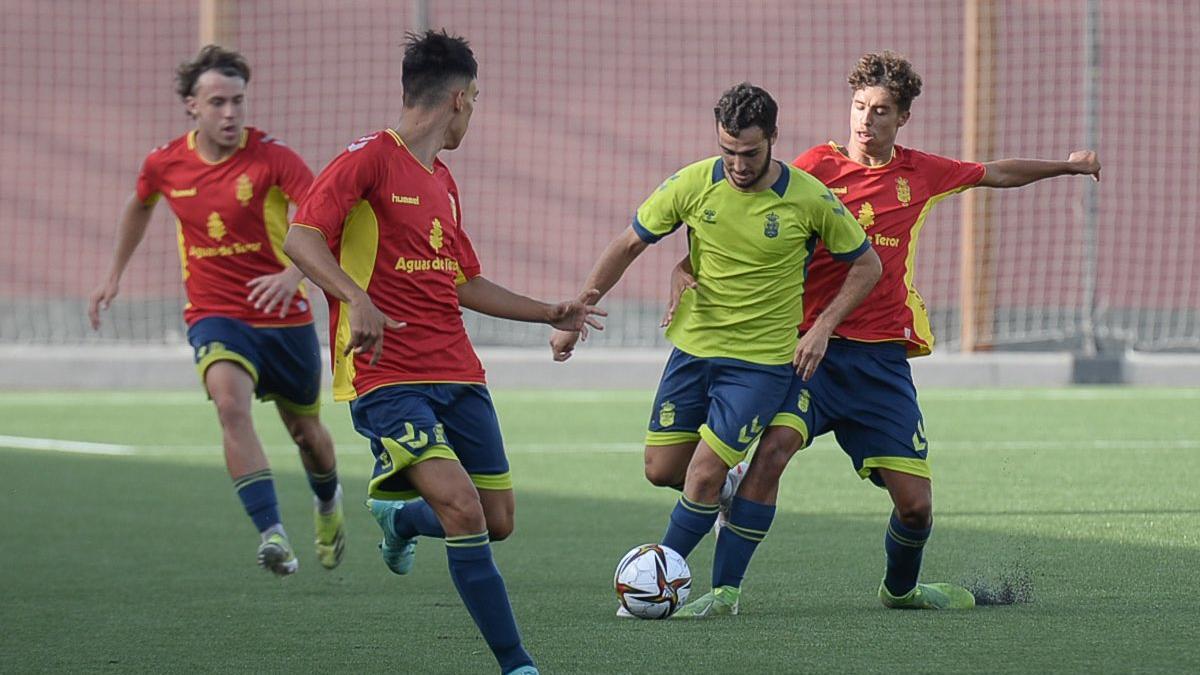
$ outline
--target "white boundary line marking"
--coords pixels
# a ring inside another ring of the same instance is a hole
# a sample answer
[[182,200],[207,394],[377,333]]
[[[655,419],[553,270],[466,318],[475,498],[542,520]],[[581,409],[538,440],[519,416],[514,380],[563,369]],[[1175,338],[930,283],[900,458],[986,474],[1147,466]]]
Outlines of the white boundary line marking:
[[13,449],[34,450],[115,456],[139,454],[139,448],[133,446],[43,438],[35,438],[0,435],[0,447]]

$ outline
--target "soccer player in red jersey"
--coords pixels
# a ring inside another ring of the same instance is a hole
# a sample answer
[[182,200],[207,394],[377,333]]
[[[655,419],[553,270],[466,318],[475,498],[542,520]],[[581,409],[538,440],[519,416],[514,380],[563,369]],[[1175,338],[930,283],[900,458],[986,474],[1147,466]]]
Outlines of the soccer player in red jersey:
[[514,502],[511,478],[495,411],[485,384],[484,370],[465,332],[460,307],[503,318],[544,323],[573,331],[599,327],[594,290],[573,301],[546,304],[512,292],[486,279],[463,225],[458,186],[438,154],[458,147],[467,131],[478,94],[476,61],[467,41],[440,31],[408,36],[402,67],[403,107],[398,126],[358,138],[319,175],[297,211],[284,250],[330,298],[335,399],[349,401],[354,426],[369,442],[376,461],[368,489],[368,505],[383,531],[382,555],[391,572],[405,575],[411,568],[418,535],[444,539],[451,579],[505,674],[538,672],[522,644],[502,578],[493,561],[490,540],[504,540],[513,530]]
[[118,294],[120,278],[146,230],[156,202],[164,196],[177,217],[179,252],[188,301],[183,312],[199,375],[216,409],[222,432],[226,463],[241,502],[262,536],[257,555],[259,565],[283,577],[297,571],[298,562],[281,523],[272,473],[251,419],[252,396],[274,401],[283,422],[298,447],[315,499],[316,546],[319,562],[329,570],[339,565],[344,545],[343,517],[333,442],[319,418],[321,366],[319,346],[308,301],[300,284],[303,277],[282,252],[289,201],[296,201],[312,183],[312,173],[297,154],[266,133],[245,125],[245,91],[251,71],[241,54],[210,44],[192,61],[181,64],[177,71],[177,90],[196,128],[148,154],[119,224],[114,254],[106,279],[90,294],[89,319],[98,330],[101,314]]
[[[1098,181],[1101,167],[1094,151],[1073,151],[1065,161],[1007,159],[984,163],[962,162],[895,145],[898,130],[910,120],[910,104],[920,93],[921,79],[906,58],[890,52],[864,54],[847,80],[853,92],[848,143],[819,145],[800,155],[793,164],[816,177],[838,195],[863,227],[883,263],[883,275],[868,297],[833,330],[825,358],[811,379],[796,378],[783,406],[767,429],[732,503],[727,527],[718,539],[712,587],[725,591],[709,594],[685,608],[692,617],[734,613],[721,597],[736,599],[751,556],[773,520],[780,476],[793,455],[816,436],[832,431],[859,475],[888,490],[894,505],[885,534],[886,572],[877,594],[888,608],[941,609],[974,607],[974,598],[967,589],[945,583],[918,583],[922,552],[932,528],[932,496],[925,431],[907,358],[929,354],[934,342],[924,303],[912,283],[917,237],[931,207],[946,197],[973,187],[1010,188],[1061,175],[1089,175]],[[810,264],[801,334],[820,329],[814,322],[842,283],[846,271],[819,245]],[[693,286],[686,257],[673,274],[670,314],[681,292]]]

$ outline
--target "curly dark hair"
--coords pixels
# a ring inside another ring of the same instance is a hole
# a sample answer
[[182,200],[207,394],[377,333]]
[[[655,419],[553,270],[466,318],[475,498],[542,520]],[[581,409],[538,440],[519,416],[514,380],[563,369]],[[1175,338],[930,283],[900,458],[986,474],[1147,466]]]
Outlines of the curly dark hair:
[[405,48],[402,70],[403,104],[407,107],[429,106],[440,102],[455,80],[473,80],[477,78],[478,65],[468,42],[460,36],[449,35],[445,30],[437,31],[429,30],[422,33],[406,33]]
[[250,68],[245,58],[239,53],[214,44],[209,44],[202,48],[194,60],[181,63],[176,70],[176,92],[182,100],[194,95],[197,80],[204,72],[215,70],[229,77],[239,77],[247,84],[250,79]]
[[745,129],[756,126],[760,128],[767,137],[772,136],[776,130],[778,107],[773,98],[766,91],[747,82],[742,82],[725,91],[714,109],[715,119],[727,133],[736,136]]
[[902,55],[888,51],[880,53],[870,53],[863,55],[849,75],[847,81],[853,91],[858,91],[867,87],[876,86],[883,87],[889,92],[901,111],[908,111],[914,99],[921,94],[922,79],[915,71],[911,63]]

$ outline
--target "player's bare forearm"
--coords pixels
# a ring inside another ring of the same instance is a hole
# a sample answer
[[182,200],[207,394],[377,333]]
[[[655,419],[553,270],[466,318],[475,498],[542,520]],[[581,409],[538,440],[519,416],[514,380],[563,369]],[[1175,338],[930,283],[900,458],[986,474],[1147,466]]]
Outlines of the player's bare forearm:
[[640,239],[631,226],[626,229],[610,242],[591,271],[583,288],[598,290],[601,298],[618,282],[629,265],[647,248],[648,244]]
[[877,283],[882,273],[881,261],[874,249],[869,249],[852,263],[842,286],[829,305],[817,318],[813,326],[813,331],[820,331],[828,335],[833,333],[836,328],[867,296]]
[[112,260],[108,272],[110,281],[116,282],[120,279],[133,254],[144,238],[154,208],[153,204],[148,205],[139,200],[134,193],[127,202],[118,225],[116,241]]
[[813,325],[799,340],[793,361],[797,373],[806,381],[812,377],[823,358],[830,338],[834,330],[841,322],[869,293],[881,276],[882,268],[878,256],[873,249],[868,249],[867,252],[857,258],[852,265],[842,286],[830,305],[819,315]]
[[365,297],[365,292],[341,268],[320,232],[312,228],[300,226],[291,226],[284,242],[284,252],[292,261],[296,269],[328,293],[343,302],[353,304]]
[[457,287],[460,306],[494,317],[534,323],[549,323],[553,306],[513,292],[481,276],[476,276]]
[[1088,150],[1072,152],[1066,161],[1031,159],[1005,159],[984,163],[985,175],[979,185],[984,187],[1001,188],[1019,187],[1048,178],[1066,175],[1089,175],[1098,181],[1101,165],[1095,152]]

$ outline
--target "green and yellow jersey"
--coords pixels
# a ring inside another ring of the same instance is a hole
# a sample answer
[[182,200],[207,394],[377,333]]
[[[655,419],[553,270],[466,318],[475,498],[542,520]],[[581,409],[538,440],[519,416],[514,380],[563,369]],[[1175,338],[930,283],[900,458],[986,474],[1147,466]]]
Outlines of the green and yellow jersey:
[[773,185],[759,192],[740,192],[725,179],[724,164],[718,156],[689,165],[667,179],[638,209],[632,226],[642,240],[653,244],[686,223],[689,237],[690,260],[699,289],[686,291],[665,336],[677,347],[692,356],[733,358],[768,366],[791,363],[797,340],[797,326],[803,316],[802,298],[808,262],[819,239],[836,259],[851,262],[870,248],[863,229],[828,188],[804,171],[781,164],[781,175]]

